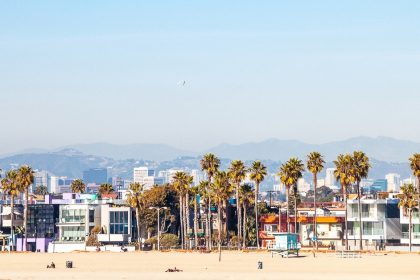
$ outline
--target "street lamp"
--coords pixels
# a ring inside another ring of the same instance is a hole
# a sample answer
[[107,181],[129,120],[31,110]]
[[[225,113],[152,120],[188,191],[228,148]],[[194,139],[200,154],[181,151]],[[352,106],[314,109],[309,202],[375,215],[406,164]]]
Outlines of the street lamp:
[[161,209],[165,210],[169,208],[167,207],[149,207],[149,209],[153,210],[151,209],[157,210],[157,225],[158,231],[157,229],[158,234],[157,239],[157,250],[160,251],[160,211]]

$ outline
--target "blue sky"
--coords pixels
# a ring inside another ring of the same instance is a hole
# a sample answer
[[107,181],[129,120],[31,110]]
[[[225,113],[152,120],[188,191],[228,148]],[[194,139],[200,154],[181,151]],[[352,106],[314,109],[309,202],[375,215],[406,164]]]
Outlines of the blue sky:
[[[1,129],[0,154],[30,147],[50,148],[75,143],[108,142],[119,144],[146,142],[167,143],[177,147],[195,150],[209,147],[223,142],[238,143],[263,140],[267,138],[296,139],[312,143],[318,143],[358,136],[388,136],[420,142],[420,78],[420,1],[368,1],[1,1],[0,6],[0,122]],[[187,81],[184,87],[177,85],[182,80]]]

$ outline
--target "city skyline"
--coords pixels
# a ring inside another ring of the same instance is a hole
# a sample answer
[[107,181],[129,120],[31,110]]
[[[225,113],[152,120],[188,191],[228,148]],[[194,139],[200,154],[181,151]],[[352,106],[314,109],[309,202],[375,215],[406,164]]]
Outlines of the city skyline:
[[194,3],[186,2],[170,3],[126,1],[117,3],[89,2],[74,2],[70,5],[46,1],[38,4],[0,3],[0,24],[4,27],[0,33],[0,50],[3,54],[0,74],[3,78],[0,87],[0,125],[5,132],[0,142],[0,154],[32,147],[51,148],[74,143],[108,142],[117,144],[136,143],[163,143],[189,150],[199,150],[222,143],[242,143],[270,138],[295,139],[311,143],[322,143],[361,135],[372,136],[382,135],[420,142],[420,133],[415,128],[420,121],[420,116],[412,113],[420,103],[418,69],[420,39],[420,20],[416,13],[420,4],[415,1],[395,2],[390,1],[322,2],[302,1],[268,2],[255,5],[250,2],[232,3]]

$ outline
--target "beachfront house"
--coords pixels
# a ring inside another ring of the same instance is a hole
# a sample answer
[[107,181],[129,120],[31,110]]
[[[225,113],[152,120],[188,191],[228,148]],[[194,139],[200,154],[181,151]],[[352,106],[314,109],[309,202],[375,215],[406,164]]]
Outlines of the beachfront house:
[[[401,208],[400,215],[400,219],[402,235],[401,238],[401,244],[408,245],[409,243],[409,220],[408,213],[402,209]],[[413,209],[412,218],[412,244],[420,244],[420,222],[418,209]]]
[[[377,249],[387,243],[399,244],[401,237],[400,211],[398,207],[398,199],[392,198],[380,198],[376,199],[367,197],[362,197],[361,202],[362,237],[364,248]],[[352,248],[356,249],[359,248],[359,234],[360,224],[358,212],[358,198],[354,196],[348,200],[347,207],[348,214],[349,244]]]
[[[48,244],[54,240],[56,236],[57,231],[55,225],[56,221],[58,217],[58,205],[44,204],[33,204],[28,206],[27,236],[27,246],[25,250],[35,252],[46,252],[48,249]],[[21,233],[16,240],[16,251],[24,251],[24,237]]]
[[95,226],[100,224],[100,209],[98,205],[84,204],[71,204],[69,205],[60,205],[59,212],[59,220],[57,224],[59,229],[59,233],[58,240],[62,242],[79,243],[85,243],[86,238]]
[[[317,237],[318,247],[331,247],[331,244],[335,246],[341,243],[342,238],[345,212],[345,208],[331,207],[333,208],[317,208],[317,215],[316,219],[317,227]],[[299,235],[302,246],[313,246],[314,232],[314,208],[298,208]]]
[[105,204],[101,206],[101,223],[100,221],[101,230],[99,234],[97,235],[98,241],[104,244],[127,244],[131,242],[133,228],[132,227],[133,222],[132,217],[132,212],[130,207],[126,206],[113,205]]

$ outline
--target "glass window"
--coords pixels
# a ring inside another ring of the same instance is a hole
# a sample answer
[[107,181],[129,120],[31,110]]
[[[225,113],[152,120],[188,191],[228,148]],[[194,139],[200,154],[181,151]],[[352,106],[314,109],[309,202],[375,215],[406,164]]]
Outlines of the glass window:
[[125,211],[111,211],[110,214],[110,234],[128,234],[128,213]]
[[94,210],[93,209],[89,209],[89,222],[92,223],[94,222]]

